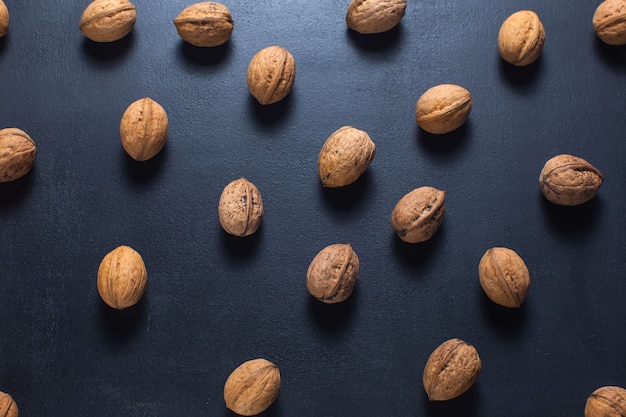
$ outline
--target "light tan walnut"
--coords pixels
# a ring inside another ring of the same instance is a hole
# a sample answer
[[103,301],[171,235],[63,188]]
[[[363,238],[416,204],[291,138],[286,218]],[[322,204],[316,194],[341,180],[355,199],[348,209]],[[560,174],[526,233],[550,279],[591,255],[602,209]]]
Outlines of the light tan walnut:
[[605,386],[597,389],[588,397],[585,408],[585,417],[626,417],[626,389],[616,386]]
[[626,0],[604,0],[597,8],[593,16],[592,21],[595,33],[604,42],[609,45],[626,45]]
[[0,416],[5,417],[18,417],[18,408],[13,398],[8,394],[0,391]]
[[424,186],[413,190],[401,198],[393,209],[391,216],[391,224],[400,239],[408,243],[417,243],[427,241],[432,237],[442,224],[445,212],[445,192],[429,186]]
[[136,20],[136,13],[135,6],[127,0],[95,0],[87,6],[81,17],[79,27],[84,36],[95,42],[112,42],[121,39],[130,33],[134,27]]
[[167,114],[163,107],[151,98],[142,98],[130,104],[123,114],[120,124],[120,134],[123,147],[128,154],[134,159],[138,161],[144,161],[153,157],[161,151],[165,144],[168,136],[169,124]]
[[295,79],[296,70],[294,57],[285,49],[279,46],[270,46],[257,52],[252,59],[249,64],[247,72],[247,84],[250,92],[260,104],[266,105],[275,103],[284,99],[292,89]]
[[528,294],[530,283],[530,276],[529,271],[524,261],[516,252],[511,249],[502,247],[495,247],[487,250],[479,262],[479,281],[482,288],[489,299],[498,304],[505,307],[517,308],[521,306]]
[[538,16],[534,11],[528,10],[521,10],[509,16],[503,23],[499,31],[498,40],[498,49],[501,56],[504,60],[516,66],[524,66],[533,63],[540,55],[545,39],[545,32],[544,27]]
[[253,416],[261,413],[271,406],[278,396],[281,384],[281,378],[279,370],[273,363],[265,359],[260,358],[244,362],[231,373],[227,379],[224,388],[224,398],[226,407],[236,413],[243,416]]
[[443,134],[451,132],[457,129],[465,123],[471,111],[473,102],[472,97],[469,91],[463,87],[453,84],[441,84],[430,88],[420,96],[416,104],[416,121],[419,126],[426,131],[433,134]]
[[17,128],[6,128],[0,130],[0,182],[10,182],[22,177],[28,173],[33,167],[37,152],[35,143],[27,133]]
[[346,16],[346,23],[349,28],[357,32],[364,34],[372,34],[385,32],[390,30],[399,24],[404,16],[407,4],[407,0],[352,0],[348,8]]
[[321,181],[324,187],[341,187],[355,182],[366,170],[375,156],[375,145],[368,134],[364,131],[350,126],[344,126],[332,133],[325,142],[318,157],[318,170]]
[[233,31],[234,25],[233,19],[230,10],[223,4],[216,2],[199,2],[186,7],[174,20],[175,26],[181,38],[192,45],[200,47],[213,47],[221,45],[230,40]]
[[260,192],[256,186],[245,178],[241,178],[231,182],[224,188],[220,197],[218,209],[219,220],[222,227],[226,232],[232,235],[242,237],[248,236],[256,232],[261,225],[264,214],[264,207]]
[[0,37],[1,37],[5,36],[8,32],[9,24],[9,13],[7,8],[5,4],[2,0],[0,0]]
[[133,249],[127,246],[120,246],[107,254],[102,260],[98,270],[97,281],[98,292],[105,303],[111,307],[117,309],[124,309],[135,305],[141,298],[144,294],[147,282],[147,272],[142,257]]

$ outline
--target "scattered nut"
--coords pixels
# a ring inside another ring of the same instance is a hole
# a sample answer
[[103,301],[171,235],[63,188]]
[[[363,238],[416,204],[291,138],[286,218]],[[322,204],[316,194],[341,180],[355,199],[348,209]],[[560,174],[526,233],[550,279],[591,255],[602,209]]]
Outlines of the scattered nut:
[[354,31],[364,34],[372,34],[386,32],[398,25],[404,16],[407,3],[406,0],[352,0],[348,8],[346,19],[347,26]]
[[8,32],[9,22],[9,13],[7,8],[5,4],[2,0],[0,0],[0,37],[1,37],[5,36]]
[[451,132],[463,125],[469,116],[472,108],[472,98],[470,92],[466,89],[460,86],[452,84],[442,84],[430,88],[418,99],[416,106],[416,121],[419,126],[426,131],[433,134],[443,134]]
[[34,163],[36,155],[36,147],[34,142],[26,132],[16,128],[6,128],[0,130],[0,182],[9,182],[22,177],[30,171]]
[[500,29],[498,37],[498,49],[501,56],[504,60],[516,66],[523,66],[528,65],[535,61],[539,56],[543,46],[545,38],[545,31],[543,25],[538,16],[534,11],[528,10],[521,10],[509,16],[503,23]]
[[227,408],[240,415],[247,416],[251,416],[259,414],[269,408],[278,396],[281,384],[281,378],[279,370],[274,364],[264,359],[259,358],[245,362],[235,369],[227,379],[224,388],[224,399]]
[[164,147],[168,134],[169,125],[167,114],[163,107],[155,101],[150,98],[142,98],[129,105],[122,117],[120,124],[120,134],[123,147],[128,154],[134,159],[138,161],[145,161],[155,156]]
[[375,155],[375,145],[366,132],[349,126],[344,126],[339,129],[330,135],[325,142],[318,157],[318,170],[320,178],[324,187],[341,187],[355,182],[363,173],[368,167]]
[[233,20],[229,9],[221,3],[213,2],[200,2],[187,7],[174,19],[174,23],[179,34],[182,39],[191,44],[198,47],[213,47],[221,45],[227,42],[231,37],[234,26]]
[[607,44],[617,46],[626,44],[626,0],[604,0],[597,8],[593,16],[592,22],[595,32],[600,39]]
[[260,192],[254,184],[244,178],[240,178],[231,182],[224,188],[219,201],[218,213],[221,226],[229,234],[241,237],[248,236],[256,232],[261,224],[264,213],[264,208]]
[[5,417],[18,417],[18,408],[15,402],[12,397],[8,394],[0,391],[0,416]]
[[540,173],[539,181],[540,187],[545,197],[553,203],[568,206],[573,206],[582,204],[592,199],[596,194],[603,182],[604,178],[601,172],[584,159],[574,156],[566,154],[562,154],[554,157],[547,161]]
[[291,90],[294,83],[296,71],[294,58],[287,50],[279,46],[271,46],[261,50],[255,54],[250,63],[247,72],[247,82],[250,93],[256,98],[259,103],[265,105],[275,103],[285,98]]
[[482,369],[481,360],[475,347],[459,339],[454,338],[443,343],[432,352],[426,364],[423,375],[423,385],[430,401],[446,401],[457,397],[466,392],[475,383]]
[[413,190],[401,198],[393,210],[391,216],[391,225],[396,232],[400,239],[408,243],[417,243],[429,240],[439,228],[442,223],[445,212],[445,192],[429,186],[424,186]]
[[142,257],[133,249],[127,246],[120,246],[107,254],[102,260],[98,270],[97,281],[98,292],[105,303],[111,307],[117,309],[123,309],[135,305],[140,299],[144,293],[147,281],[147,272]]
[[333,244],[323,249],[318,253],[310,264],[306,276],[306,283],[309,293],[314,297],[327,304],[338,303],[347,299],[353,291],[357,282],[360,267],[359,258],[352,248],[350,244]]
[[505,307],[517,308],[521,306],[525,299],[528,293],[530,282],[530,275],[527,267],[522,258],[514,251],[508,248],[500,247],[495,247],[487,250],[481,259],[479,265],[479,282],[485,293],[493,302]]
[[136,17],[136,13],[135,6],[127,0],[94,0],[84,11],[80,20],[80,29],[84,36],[95,42],[111,42],[116,41],[124,37],[130,33],[135,25]]
[[616,386],[604,386],[596,390],[588,397],[585,408],[585,417],[626,417],[626,389]]

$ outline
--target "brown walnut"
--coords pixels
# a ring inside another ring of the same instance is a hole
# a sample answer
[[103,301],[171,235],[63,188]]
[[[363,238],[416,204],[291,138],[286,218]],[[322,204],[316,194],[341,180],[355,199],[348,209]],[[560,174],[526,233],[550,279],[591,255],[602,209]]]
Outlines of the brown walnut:
[[5,36],[8,32],[9,24],[9,13],[7,8],[5,4],[2,0],[0,0],[0,37],[1,37]]
[[136,21],[136,12],[135,7],[129,0],[95,0],[87,6],[81,17],[79,27],[84,36],[95,42],[112,42],[120,39],[131,33]]
[[616,386],[605,386],[597,389],[588,397],[585,408],[585,417],[626,417],[626,389]]
[[0,416],[5,417],[18,417],[18,408],[13,398],[8,394],[0,391]]
[[145,291],[147,280],[147,272],[142,257],[133,249],[127,246],[120,246],[107,254],[102,260],[98,270],[97,281],[98,292],[105,303],[111,307],[117,309],[124,309],[135,305],[141,298]]
[[330,135],[325,142],[318,157],[318,170],[320,178],[324,187],[341,187],[355,182],[365,171],[373,159],[375,154],[375,145],[368,134],[364,131],[345,125]]
[[514,251],[508,248],[500,247],[495,247],[487,250],[481,259],[479,265],[479,281],[482,288],[489,299],[498,304],[505,307],[517,308],[521,306],[527,296],[530,284],[530,275],[527,267],[522,258]]
[[34,163],[37,154],[35,143],[27,133],[17,128],[6,128],[0,130],[0,182],[9,182],[20,178],[28,173],[31,169]]
[[150,98],[142,98],[130,104],[123,114],[120,124],[120,134],[123,147],[128,154],[134,159],[138,161],[144,161],[153,157],[161,151],[165,144],[168,135],[169,125],[167,114],[163,107],[155,101]]
[[226,407],[239,415],[248,416],[256,415],[261,413],[271,406],[278,396],[281,384],[281,378],[279,370],[273,363],[261,358],[245,362],[235,369],[229,376],[226,381],[224,388],[224,398]]
[[545,39],[545,31],[543,25],[538,16],[534,11],[528,10],[521,10],[509,16],[503,23],[499,31],[498,40],[498,49],[501,56],[504,60],[516,66],[523,66],[528,65],[535,61],[540,55]]
[[290,92],[294,83],[296,71],[295,61],[292,55],[285,49],[279,46],[271,46],[261,50],[256,53],[249,64],[247,72],[247,84],[250,92],[260,104],[266,105],[275,103],[284,99]]
[[457,129],[465,123],[472,109],[472,98],[470,92],[466,89],[460,86],[453,84],[441,84],[430,88],[420,96],[416,104],[416,121],[419,126],[426,131],[433,134],[443,134],[451,132]]
[[350,244],[333,244],[321,250],[311,262],[307,271],[306,280],[307,289],[312,296],[325,303],[329,304],[341,302],[345,300],[352,294],[357,282],[360,266],[359,259]]
[[626,0],[604,0],[596,9],[592,21],[595,32],[600,39],[607,44],[617,46],[626,44]]
[[174,23],[179,34],[182,39],[191,44],[198,47],[213,47],[221,45],[227,42],[231,37],[234,26],[233,18],[228,8],[223,4],[216,2],[198,2],[187,7],[174,19]]
[[256,232],[261,225],[264,213],[264,207],[260,192],[256,186],[245,178],[240,178],[229,183],[223,190],[219,202],[218,210],[219,220],[222,227],[229,234],[241,237],[248,236]]
[[396,205],[391,214],[391,224],[400,239],[408,243],[417,243],[429,240],[439,228],[442,223],[445,212],[445,192],[429,186],[424,186],[413,190],[401,198]]
[[398,25],[404,16],[407,4],[407,0],[352,0],[348,8],[346,16],[346,23],[349,28],[357,32],[364,34],[372,34],[386,32]]
[[597,192],[604,181],[604,177],[600,171],[588,162],[582,158],[566,154],[562,154],[554,157],[547,161],[540,173],[539,182],[540,187],[545,197],[553,203],[561,205],[570,206],[580,205],[594,198]]

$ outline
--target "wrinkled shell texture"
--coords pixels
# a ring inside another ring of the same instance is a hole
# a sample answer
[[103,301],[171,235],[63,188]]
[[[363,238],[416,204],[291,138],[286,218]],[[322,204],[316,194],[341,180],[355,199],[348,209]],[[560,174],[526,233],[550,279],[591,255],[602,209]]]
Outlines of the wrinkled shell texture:
[[429,186],[424,186],[413,190],[401,198],[393,210],[391,216],[391,224],[400,239],[408,243],[417,243],[429,240],[439,228],[442,223],[445,212],[445,192]]
[[8,33],[9,21],[9,13],[7,8],[5,4],[2,0],[0,0],[0,37],[4,36]]
[[105,303],[111,307],[117,309],[122,309],[130,307],[136,304],[140,299],[144,293],[147,281],[147,272],[142,257],[133,249],[127,246],[120,246],[107,254],[102,260],[98,270],[97,283],[98,292]]
[[306,277],[306,283],[308,291],[312,296],[325,303],[329,304],[341,302],[347,299],[352,293],[357,283],[360,265],[358,256],[354,251],[350,244],[333,244],[321,250],[315,257],[309,266]]
[[324,187],[341,187],[353,183],[363,174],[370,164],[374,157],[375,153],[375,145],[368,134],[364,131],[348,126],[344,126],[330,135],[325,142],[318,157],[318,170],[320,178]]
[[18,408],[15,402],[12,397],[8,394],[0,391],[0,417],[18,417]]
[[604,0],[597,8],[593,16],[592,23],[597,36],[604,42],[609,45],[626,45],[626,0]]
[[34,142],[26,132],[16,128],[5,128],[0,131],[0,182],[9,182],[22,177],[30,171],[34,163],[36,156],[36,147]]
[[213,47],[221,45],[227,42],[231,37],[234,26],[233,18],[228,8],[221,3],[213,2],[200,2],[187,7],[174,19],[174,23],[181,38],[192,45],[200,47]]
[[248,236],[256,232],[261,224],[264,213],[264,209],[261,195],[257,187],[245,178],[240,178],[229,183],[223,190],[219,201],[218,210],[219,220],[222,227],[229,234],[241,237]]
[[545,197],[553,203],[560,205],[571,206],[580,205],[594,198],[598,190],[604,181],[604,177],[600,171],[588,162],[582,158],[566,154],[562,154],[554,157],[547,161],[540,174],[539,183],[541,189]]
[[423,375],[423,385],[430,401],[446,401],[457,397],[469,390],[477,379],[482,369],[481,360],[475,347],[459,339],[454,338],[445,342],[435,349],[430,356],[425,367]]
[[419,126],[426,131],[433,134],[443,134],[451,132],[463,125],[469,116],[472,108],[472,98],[470,92],[466,89],[460,86],[453,84],[441,84],[430,88],[420,96],[416,104],[416,121]]
[[287,50],[279,46],[271,46],[261,50],[255,54],[250,63],[247,72],[247,84],[250,92],[257,100],[261,104],[265,105],[275,103],[285,98],[291,90],[294,83],[296,71],[294,58]]
[[80,22],[80,29],[83,35],[95,42],[112,42],[121,39],[130,33],[135,25],[136,17],[136,13],[135,6],[127,0],[95,0],[87,6],[82,15]]
[[275,400],[278,396],[281,384],[281,379],[279,369],[272,363],[264,359],[259,358],[245,362],[235,369],[227,379],[224,388],[224,399],[227,408],[240,415],[247,416],[256,415],[266,410]]
[[349,28],[357,32],[364,34],[372,34],[386,32],[398,25],[404,16],[407,3],[406,0],[352,0],[348,8],[346,16],[346,23]]
[[163,107],[155,101],[150,98],[143,98],[134,102],[125,110],[120,123],[120,134],[123,147],[128,154],[134,159],[138,161],[144,161],[153,157],[161,151],[165,144],[168,134],[169,126],[167,114]]
[[516,252],[511,249],[502,247],[495,247],[487,250],[481,259],[479,265],[479,282],[485,293],[492,301],[502,306],[514,308],[520,307],[526,298],[529,290],[530,282],[530,276],[529,271],[524,261]]
[[498,37],[498,49],[501,56],[505,61],[517,66],[523,66],[528,65],[535,61],[540,55],[545,39],[545,32],[544,27],[538,16],[534,11],[528,10],[521,10],[514,13],[505,20],[500,29]]
[[588,397],[585,408],[585,417],[626,417],[626,389],[616,386],[606,386],[597,389]]

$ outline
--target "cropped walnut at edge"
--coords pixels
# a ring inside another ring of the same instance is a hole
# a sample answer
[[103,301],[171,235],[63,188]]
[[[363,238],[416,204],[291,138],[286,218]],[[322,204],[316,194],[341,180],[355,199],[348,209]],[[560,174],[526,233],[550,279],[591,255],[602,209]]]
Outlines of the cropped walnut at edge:
[[622,417],[626,416],[626,389],[618,386],[604,386],[595,390],[588,398],[585,407],[584,413],[585,417]]
[[604,0],[597,8],[593,16],[592,22],[596,35],[604,42],[609,45],[617,46],[626,44],[626,0]]
[[8,394],[4,392],[0,392],[0,416],[5,417],[18,417],[18,408],[13,398]]
[[136,22],[136,12],[135,7],[129,0],[95,0],[87,6],[81,17],[79,27],[84,36],[95,42],[112,42],[123,38],[131,32]]
[[21,129],[13,128],[0,129],[0,183],[13,181],[22,177],[28,173],[33,167],[37,152],[35,144],[31,137]]
[[1,37],[5,36],[8,32],[9,24],[9,13],[7,8],[5,4],[2,0],[0,0],[0,37]]

